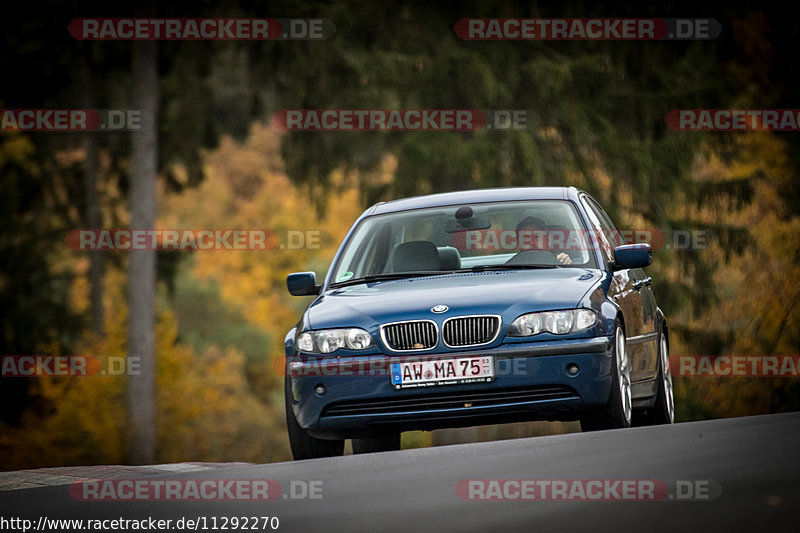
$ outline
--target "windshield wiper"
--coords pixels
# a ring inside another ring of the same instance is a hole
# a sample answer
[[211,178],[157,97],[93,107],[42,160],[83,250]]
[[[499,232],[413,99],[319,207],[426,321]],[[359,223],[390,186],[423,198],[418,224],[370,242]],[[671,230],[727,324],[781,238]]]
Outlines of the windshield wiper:
[[458,270],[457,272],[472,272],[495,271],[511,270],[534,269],[549,269],[560,268],[560,265],[550,264],[545,265],[541,264],[501,264],[499,265],[477,265],[470,268]]
[[330,288],[337,288],[360,284],[403,279],[418,277],[438,276],[453,273],[512,270],[535,269],[549,269],[560,268],[560,265],[525,264],[512,265],[514,264],[502,264],[498,265],[479,265],[464,269],[437,271],[419,271],[403,272],[368,275],[361,278],[355,278],[338,282],[331,283]]
[[352,285],[366,283],[372,283],[382,281],[386,281],[419,277],[433,276],[447,274],[453,272],[449,270],[443,271],[421,271],[403,272],[369,275],[360,278],[356,278],[333,283],[329,286],[332,288],[337,288]]

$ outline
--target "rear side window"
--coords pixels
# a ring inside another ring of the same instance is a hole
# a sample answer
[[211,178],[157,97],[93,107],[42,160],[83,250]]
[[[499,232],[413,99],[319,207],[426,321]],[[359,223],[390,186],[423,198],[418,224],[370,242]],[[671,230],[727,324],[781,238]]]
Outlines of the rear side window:
[[586,209],[594,232],[597,236],[603,256],[610,262],[614,262],[614,247],[625,244],[620,233],[614,225],[607,213],[592,199],[587,196],[583,196],[582,201]]

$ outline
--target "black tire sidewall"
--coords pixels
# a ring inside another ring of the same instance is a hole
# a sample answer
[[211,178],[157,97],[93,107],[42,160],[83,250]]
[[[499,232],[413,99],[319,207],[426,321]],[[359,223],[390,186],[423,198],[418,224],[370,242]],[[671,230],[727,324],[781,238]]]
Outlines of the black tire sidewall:
[[297,421],[292,407],[291,394],[290,390],[291,384],[288,375],[285,379],[284,391],[287,428],[292,454],[295,460],[299,460],[343,455],[344,445],[344,440],[331,440],[319,439],[311,436],[301,427]]
[[[619,385],[620,380],[617,347],[617,331],[622,330],[623,344],[625,340],[625,331],[621,321],[617,318],[612,336],[613,342],[611,367],[612,382],[608,402],[603,406],[581,417],[581,423],[582,431],[591,431],[609,429],[621,429],[631,427],[631,421],[626,420],[622,400],[622,395]],[[627,355],[627,346],[624,347]]]

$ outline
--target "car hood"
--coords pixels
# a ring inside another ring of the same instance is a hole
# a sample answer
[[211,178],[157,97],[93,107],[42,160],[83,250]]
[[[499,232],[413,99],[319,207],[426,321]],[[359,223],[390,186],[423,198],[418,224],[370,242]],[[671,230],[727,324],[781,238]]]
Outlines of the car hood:
[[[578,306],[583,296],[602,279],[601,270],[573,268],[554,269],[457,273],[426,277],[386,281],[348,286],[328,291],[319,297],[307,310],[306,327],[312,329],[339,327],[361,327],[372,330],[376,324],[420,318],[433,319],[474,314],[500,314],[505,322],[527,312],[573,308]],[[431,309],[438,305],[446,305],[450,309],[440,314],[434,314]]]

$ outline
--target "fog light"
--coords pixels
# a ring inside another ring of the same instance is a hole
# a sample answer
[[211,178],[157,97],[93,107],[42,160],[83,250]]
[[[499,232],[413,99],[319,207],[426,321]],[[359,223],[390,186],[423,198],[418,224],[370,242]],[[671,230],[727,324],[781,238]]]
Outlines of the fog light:
[[318,395],[324,395],[326,391],[326,389],[323,384],[318,384],[315,388],[315,393]]
[[579,369],[578,365],[574,363],[571,363],[566,366],[566,370],[569,375],[574,376],[578,374],[579,370]]

